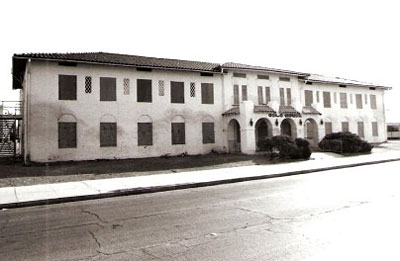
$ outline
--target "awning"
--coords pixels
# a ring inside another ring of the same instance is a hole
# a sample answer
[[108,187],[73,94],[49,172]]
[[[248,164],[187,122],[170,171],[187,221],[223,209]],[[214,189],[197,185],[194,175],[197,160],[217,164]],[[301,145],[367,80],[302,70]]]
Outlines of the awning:
[[222,114],[223,116],[236,115],[240,114],[239,107],[234,107],[226,111]]
[[279,112],[280,116],[291,117],[301,117],[301,114],[297,111],[291,106],[280,106],[279,108]]
[[277,115],[276,111],[275,111],[270,107],[266,105],[257,105],[255,106],[254,107],[254,113],[265,113],[269,115],[267,116],[273,117],[277,117]]
[[302,112],[303,114],[310,115],[323,115],[313,107],[311,106],[305,106],[304,108],[303,106]]

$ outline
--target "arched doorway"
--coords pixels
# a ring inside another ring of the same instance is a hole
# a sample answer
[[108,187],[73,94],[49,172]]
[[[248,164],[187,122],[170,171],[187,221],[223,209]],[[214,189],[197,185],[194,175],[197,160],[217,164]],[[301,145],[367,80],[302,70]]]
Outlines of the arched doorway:
[[313,119],[307,119],[304,123],[304,138],[309,141],[310,145],[313,147],[319,146],[318,145],[319,140],[318,133],[318,126],[315,120]]
[[267,137],[271,137],[272,135],[272,125],[269,120],[265,118],[261,118],[256,122],[255,127],[256,146],[257,151],[258,150],[258,146],[257,145],[259,140],[262,140],[266,138]]
[[297,136],[297,131],[295,122],[291,119],[284,119],[281,123],[280,127],[282,136],[283,135],[287,135],[293,138],[296,138]]
[[228,152],[230,153],[241,152],[241,145],[240,147],[241,140],[240,125],[237,120],[233,119],[229,121],[228,128]]

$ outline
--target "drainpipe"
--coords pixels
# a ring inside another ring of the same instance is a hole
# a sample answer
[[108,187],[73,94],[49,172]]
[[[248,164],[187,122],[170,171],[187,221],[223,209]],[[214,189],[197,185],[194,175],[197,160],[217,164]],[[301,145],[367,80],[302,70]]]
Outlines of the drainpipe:
[[23,136],[24,142],[24,156],[23,154],[24,159],[24,163],[25,165],[29,164],[28,154],[29,154],[30,149],[28,137],[29,135],[29,115],[30,107],[29,100],[30,96],[29,91],[30,93],[31,76],[30,67],[31,63],[31,59],[28,59],[26,67],[27,68],[24,96],[24,102],[23,100],[24,106],[23,118],[24,126],[24,132]]

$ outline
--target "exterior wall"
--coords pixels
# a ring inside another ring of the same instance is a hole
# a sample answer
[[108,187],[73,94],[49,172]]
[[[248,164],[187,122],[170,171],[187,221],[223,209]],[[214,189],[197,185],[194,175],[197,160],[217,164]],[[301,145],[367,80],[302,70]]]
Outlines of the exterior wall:
[[[216,74],[212,77],[200,76],[199,72],[156,70],[149,72],[138,71],[131,67],[78,64],[78,67],[59,66],[56,62],[32,61],[31,70],[29,108],[27,117],[29,121],[28,144],[27,153],[32,161],[44,162],[49,161],[80,160],[126,158],[158,156],[166,154],[176,155],[182,153],[195,154],[206,153],[212,150],[224,150],[223,126],[222,115],[223,110],[222,99],[221,74]],[[77,121],[77,148],[58,149],[58,119],[65,114],[73,115]],[[117,121],[117,147],[100,147],[99,137],[100,119],[105,115],[112,115]],[[77,75],[77,100],[58,100],[58,74]],[[153,125],[153,146],[137,146],[137,123],[139,118],[144,115],[151,117]],[[99,85],[100,77],[115,77],[117,82],[117,101],[100,101],[100,91]],[[171,145],[171,120],[176,116],[182,116],[185,121],[185,127],[186,145]],[[152,103],[145,103],[137,102],[136,91],[136,81],[138,79],[152,79]],[[185,85],[185,104],[170,104],[170,81],[183,81]],[[202,144],[202,122],[204,117],[210,117],[214,120],[215,144]],[[201,83],[214,83],[214,104],[201,104]],[[92,94],[86,94],[84,87],[85,76],[92,76]],[[130,78],[130,95],[123,95],[123,78]],[[158,90],[158,80],[165,80],[165,96],[159,96]],[[190,97],[190,82],[196,82],[196,97]]]

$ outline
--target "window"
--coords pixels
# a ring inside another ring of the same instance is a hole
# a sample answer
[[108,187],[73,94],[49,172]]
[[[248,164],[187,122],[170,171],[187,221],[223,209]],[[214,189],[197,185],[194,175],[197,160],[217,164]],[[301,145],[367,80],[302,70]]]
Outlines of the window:
[[190,84],[190,97],[195,97],[195,84],[196,83],[192,82]]
[[201,71],[200,76],[213,77],[214,74],[212,73],[206,72],[202,72]]
[[65,66],[76,67],[77,65],[77,63],[75,62],[61,61],[57,63],[59,64],[57,65],[61,66]]
[[258,86],[257,92],[258,98],[258,104],[260,105],[264,104],[263,93],[263,88],[262,86]]
[[285,88],[280,88],[280,105],[283,106],[285,105],[284,89]]
[[92,91],[92,77],[90,76],[86,76],[85,79],[85,93],[90,94]]
[[203,122],[202,125],[202,130],[203,144],[215,143],[214,122]]
[[138,123],[138,146],[142,146],[153,145],[152,125],[152,123],[151,122],[149,123]]
[[372,122],[372,136],[376,136],[374,137],[378,136],[378,123],[376,122]]
[[247,85],[242,85],[242,101],[247,101],[248,97],[247,96]]
[[281,81],[290,82],[290,78],[288,77],[279,77],[279,81]]
[[343,122],[341,123],[342,127],[342,131],[344,132],[348,132],[349,130],[349,123],[347,122]]
[[348,87],[345,85],[339,85],[339,87],[344,88]]
[[246,78],[246,74],[244,73],[233,73],[233,77],[242,78]]
[[158,83],[158,88],[159,96],[164,96],[165,94],[165,84],[163,80],[159,80]]
[[201,90],[202,100],[202,104],[214,104],[214,99],[213,84],[211,83],[201,83]]
[[356,94],[356,108],[358,109],[362,109],[362,95],[360,94]]
[[306,138],[309,139],[313,139],[314,134],[313,127],[312,123],[309,121],[308,120],[305,124],[306,132]]
[[287,95],[286,99],[287,97],[287,105],[290,106],[291,104],[291,89],[287,88],[289,89],[286,89]]
[[358,135],[360,138],[364,138],[364,122],[357,122],[357,125]]
[[319,91],[316,91],[316,98],[318,104],[320,101],[319,95]]
[[353,104],[353,94],[352,93],[348,94],[350,95],[350,103]]
[[370,103],[371,109],[375,109],[377,108],[376,101],[376,95],[370,95]]
[[304,93],[305,91],[305,106],[311,106],[313,102],[313,91],[309,90],[305,90]]
[[325,134],[329,134],[332,133],[332,122],[326,122],[325,120]]
[[100,77],[100,101],[116,101],[116,78],[106,77]]
[[269,75],[257,75],[257,78],[260,79],[269,80]]
[[266,104],[268,104],[271,100],[270,87],[265,87]]
[[147,102],[151,103],[152,101],[152,81],[148,79],[137,79],[137,102]]
[[117,145],[117,124],[115,123],[100,123],[100,147],[116,147]]
[[234,85],[233,88],[233,95],[234,93],[233,105],[239,105],[239,87],[238,85]]
[[364,95],[365,103],[366,104],[368,104],[368,98],[367,94]]
[[77,84],[77,76],[75,75],[59,75],[59,100],[76,100]]
[[129,78],[125,78],[123,79],[124,95],[129,95],[130,93],[130,82]]
[[340,93],[340,107],[343,108],[348,108],[347,101],[347,94],[345,93]]
[[337,101],[337,94],[338,93],[334,92],[334,102],[336,105]]
[[331,108],[331,97],[330,92],[323,92],[323,99],[324,107],[327,108]]
[[147,72],[151,72],[153,70],[151,68],[141,67],[137,67],[136,70],[139,71]]
[[59,122],[58,125],[58,148],[76,148],[77,146],[77,133],[76,122]]
[[184,103],[184,82],[179,82],[171,81],[171,103]]
[[171,127],[172,133],[171,131],[172,137],[172,143],[173,145],[178,144],[185,144],[185,123],[171,123]]

